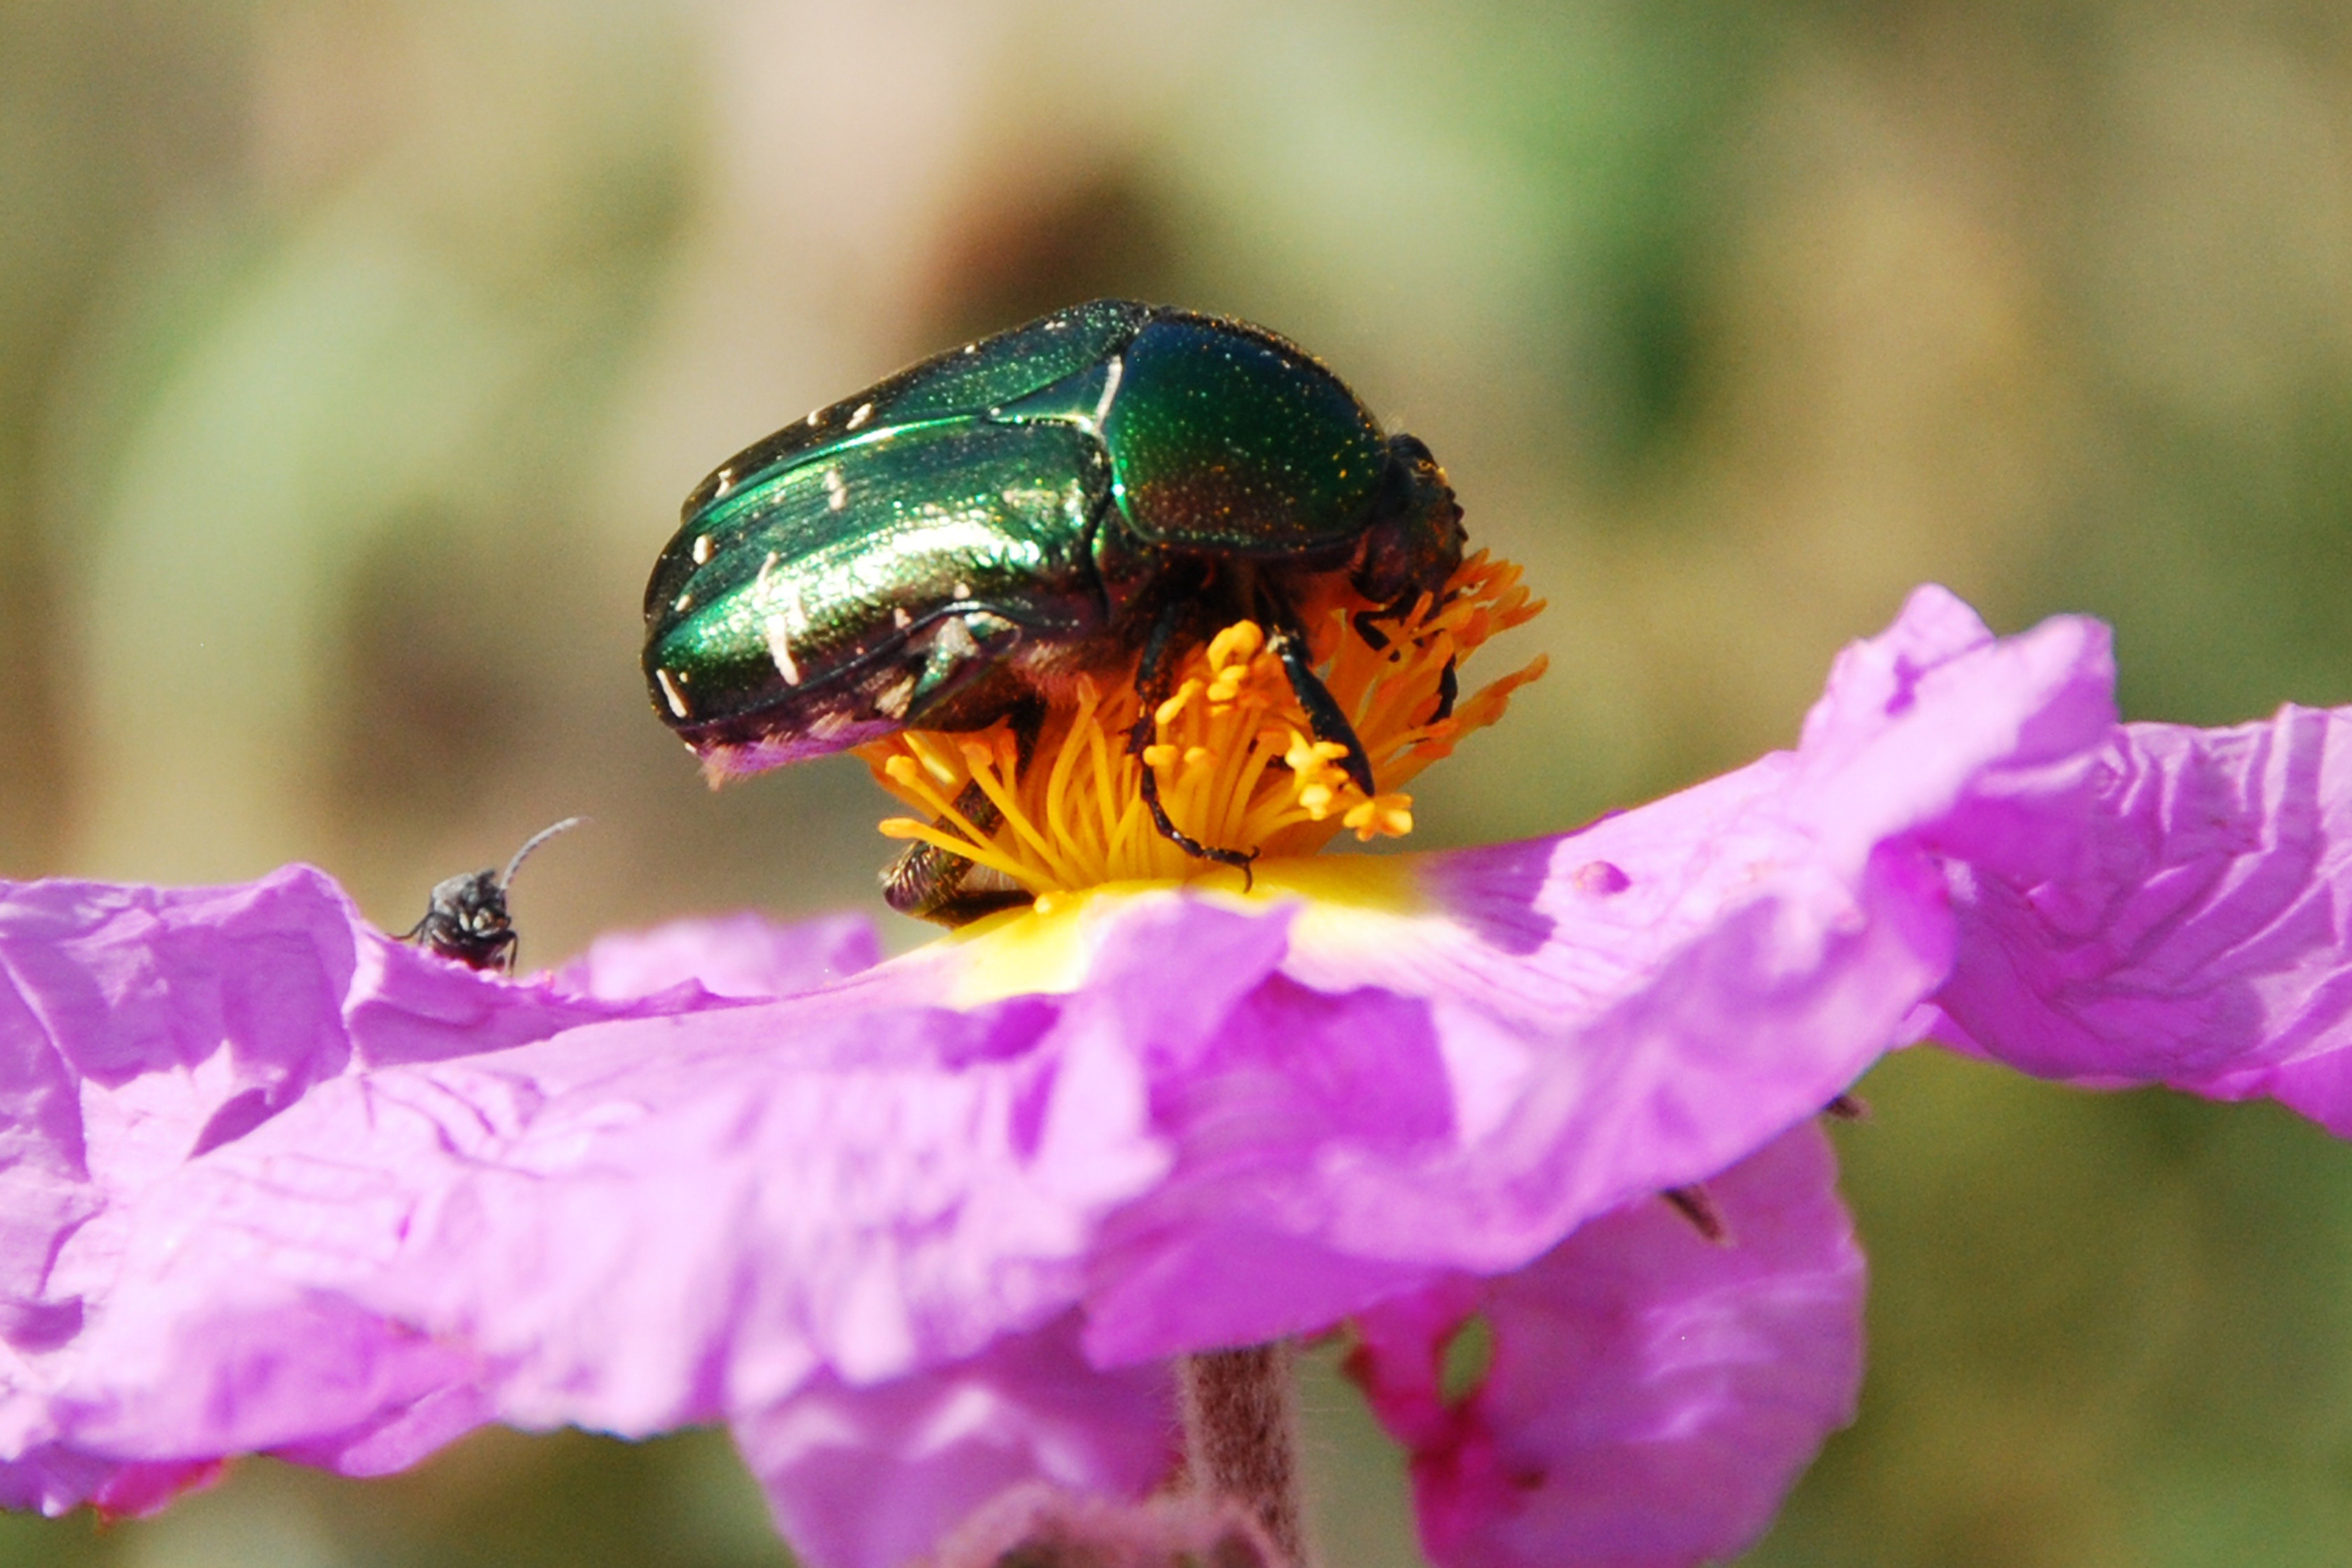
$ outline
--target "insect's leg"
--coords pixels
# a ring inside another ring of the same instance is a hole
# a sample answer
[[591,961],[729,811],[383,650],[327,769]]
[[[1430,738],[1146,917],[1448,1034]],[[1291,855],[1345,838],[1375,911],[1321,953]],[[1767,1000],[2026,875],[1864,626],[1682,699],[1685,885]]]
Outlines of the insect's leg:
[[1016,775],[1025,772],[1035,753],[1047,713],[1046,706],[1042,697],[1032,695],[1011,710],[1009,716],[1009,728],[1016,743]]
[[[1155,712],[1169,695],[1171,655],[1186,621],[1195,612],[1187,599],[1172,596],[1156,617],[1139,662],[1135,684],[1139,711],[1129,737],[1129,753],[1139,760],[1155,739]],[[1192,857],[1244,869],[1246,888],[1251,883],[1251,863],[1257,858],[1257,850],[1244,852],[1204,845],[1175,827],[1160,800],[1156,769],[1145,763],[1140,768],[1141,796],[1159,833]]]
[[1376,651],[1385,651],[1394,639],[1381,628],[1381,622],[1395,622],[1401,630],[1426,597],[1433,599],[1433,609],[1444,596],[1435,590],[1409,585],[1393,599],[1370,609],[1354,612],[1349,618],[1358,636]]
[[1159,705],[1168,697],[1172,675],[1169,661],[1180,634],[1194,613],[1185,596],[1172,596],[1159,609],[1143,645],[1135,677],[1135,690],[1141,708],[1129,734],[1129,754],[1138,756],[1154,738],[1154,715]]
[[1433,724],[1444,721],[1451,716],[1459,695],[1459,686],[1455,659],[1449,657],[1441,673],[1437,706],[1426,722]]
[[[971,861],[928,842],[911,842],[881,875],[886,902],[897,912],[954,928],[1006,908],[1023,906],[1034,901],[1029,892],[1016,885],[975,885],[979,868]],[[1017,749],[1016,775],[1025,769],[1034,752],[1045,715],[1043,702],[1034,699],[1018,705],[1008,716]],[[956,810],[982,832],[990,832],[1003,822],[1002,813],[977,783],[968,783],[954,803]]]
[[1267,645],[1280,659],[1292,689],[1306,716],[1315,740],[1343,744],[1348,751],[1339,765],[1367,799],[1377,793],[1366,750],[1343,711],[1314,671],[1305,637],[1277,625]]
[[[880,877],[887,904],[898,913],[953,928],[1004,909],[1024,906],[1034,902],[1031,893],[1016,885],[974,886],[977,867],[971,861],[925,841],[910,842]],[[1003,819],[994,805],[975,784],[967,786],[955,801],[956,810],[984,832],[994,828]]]
[[1707,1189],[1702,1185],[1693,1184],[1664,1190],[1658,1195],[1698,1231],[1706,1241],[1719,1246],[1730,1244],[1731,1235]]
[[1192,857],[1243,869],[1244,875],[1244,892],[1254,884],[1251,868],[1259,852],[1255,848],[1246,852],[1205,845],[1177,828],[1170,818],[1160,797],[1156,770],[1146,765],[1141,771],[1141,795],[1159,833]]

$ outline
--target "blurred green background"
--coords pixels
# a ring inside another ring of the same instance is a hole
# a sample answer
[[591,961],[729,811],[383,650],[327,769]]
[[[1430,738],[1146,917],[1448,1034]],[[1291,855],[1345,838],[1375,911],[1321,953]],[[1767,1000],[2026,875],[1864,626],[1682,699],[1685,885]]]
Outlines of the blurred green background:
[[[882,800],[846,760],[775,774],[713,797],[649,711],[635,668],[642,580],[688,486],[742,444],[917,355],[1080,297],[1127,292],[1241,313],[1304,340],[1446,461],[1477,539],[1522,560],[1554,610],[1521,637],[1555,668],[1463,768],[1424,780],[1421,842],[1453,843],[1553,831],[1788,742],[1836,646],[1883,624],[1915,581],[1947,581],[2005,630],[2069,609],[2115,622],[2131,715],[2220,723],[2352,695],[2352,13],[2339,4],[1454,0],[1444,6],[1209,1],[0,0],[0,873],[201,881],[315,860],[399,928],[442,874],[490,863],[555,817],[595,819],[535,860],[516,900],[530,960],[555,960],[601,927],[726,906],[874,908]],[[1840,1134],[1875,1275],[1864,1401],[1751,1564],[2338,1564],[2352,1553],[2352,1151],[2271,1110],[2071,1093],[1921,1052],[1872,1076],[1874,1120]],[[0,1563],[728,1565],[783,1561],[722,1438],[706,1432],[634,1448],[580,1435],[480,1437],[401,1479],[361,1486],[258,1462],[155,1521],[0,1520]],[[1413,1563],[1398,1469],[1325,1360],[1309,1387],[1318,1506],[1331,1568]]]

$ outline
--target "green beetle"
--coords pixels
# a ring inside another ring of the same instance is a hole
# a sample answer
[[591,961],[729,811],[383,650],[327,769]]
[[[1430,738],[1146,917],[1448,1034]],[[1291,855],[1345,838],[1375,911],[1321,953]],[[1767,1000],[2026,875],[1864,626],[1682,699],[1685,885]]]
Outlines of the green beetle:
[[[1024,736],[1080,676],[1132,676],[1146,702],[1129,747],[1139,753],[1177,653],[1244,616],[1264,625],[1318,737],[1347,746],[1346,770],[1369,796],[1375,787],[1361,745],[1314,673],[1302,630],[1306,612],[1342,586],[1373,605],[1357,622],[1378,643],[1377,622],[1442,589],[1463,558],[1462,514],[1442,471],[1421,441],[1386,434],[1347,386],[1311,356],[1273,333],[1235,320],[1124,300],[1076,306],[918,364],[748,447],[696,487],[646,588],[645,671],[656,710],[711,767],[732,774],[839,750],[905,727],[971,731],[1010,716]],[[966,894],[948,857],[917,845],[885,879],[893,907],[952,922],[1001,897]],[[1193,841],[1169,821],[1147,768],[1143,792],[1160,831],[1193,855],[1246,866],[1250,853]]]

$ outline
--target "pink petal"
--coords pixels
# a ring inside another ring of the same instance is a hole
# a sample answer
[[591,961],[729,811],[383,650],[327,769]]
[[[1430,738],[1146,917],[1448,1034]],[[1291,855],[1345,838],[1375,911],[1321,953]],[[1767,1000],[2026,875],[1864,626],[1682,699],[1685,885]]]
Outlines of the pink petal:
[[[1851,1419],[1861,1373],[1863,1261],[1833,1189],[1834,1162],[1818,1132],[1801,1127],[1707,1185],[1731,1240],[1712,1245],[1663,1202],[1646,1200],[1597,1220],[1521,1272],[1483,1281],[1459,1277],[1366,1312],[1353,1369],[1386,1424],[1411,1449],[1423,1544],[1440,1568],[1672,1568],[1731,1556],[1763,1533],[1785,1492],[1830,1432]],[[1449,1401],[1439,1379],[1449,1341],[1475,1314],[1491,1331],[1492,1360],[1475,1390]]]
[[[744,922],[611,941],[558,977],[516,984],[476,975],[369,932],[317,873],[181,895],[75,885],[0,892],[0,1137],[14,1141],[0,1174],[0,1480],[54,1506],[77,1489],[148,1486],[225,1453],[262,1447],[358,1473],[399,1466],[483,1419],[637,1432],[722,1418],[737,1427],[784,1516],[843,1564],[898,1548],[888,1528],[830,1512],[824,1481],[860,1454],[870,1489],[940,1487],[942,1515],[1002,1481],[1139,1475],[1166,1436],[1122,1375],[1077,1375],[1066,1409],[1037,1394],[1072,1331],[1097,1366],[1310,1329],[1454,1271],[1499,1273],[1644,1220],[1649,1192],[1719,1173],[1803,1120],[1911,1027],[1955,949],[1944,859],[1978,841],[1988,867],[2049,855],[2035,789],[2108,734],[2104,634],[2074,621],[2000,643],[1948,595],[1923,590],[1888,634],[1847,651],[1797,750],[1556,841],[1399,862],[1409,900],[1241,904],[1197,891],[1106,896],[1071,984],[971,1005],[957,994],[1003,945],[986,935],[868,968],[870,936],[843,926],[783,938]],[[948,1439],[967,1410],[992,1411],[993,1437]]]
[[[384,936],[321,873],[297,865],[245,886],[171,890],[66,882],[0,885],[0,1497],[61,1511],[86,1498],[120,1511],[160,1505],[173,1487],[202,1479],[222,1454],[291,1446],[301,1456],[362,1474],[402,1466],[490,1415],[479,1358],[331,1291],[329,1276],[381,1264],[384,1256],[335,1255],[348,1240],[381,1245],[384,1207],[323,1218],[302,1202],[304,1183],[365,1145],[328,1129],[315,1149],[272,1129],[287,1114],[316,1128],[325,1104],[367,1105],[373,1068],[396,1083],[414,1065],[543,1040],[598,1020],[723,1004],[695,988],[643,999],[601,999],[478,974]],[[199,1209],[258,1137],[294,1153],[271,1160],[241,1214],[215,1233]]]
[[1130,1067],[1101,1051],[1064,1046],[1053,1004],[1021,1000],[968,1013],[829,1009],[817,998],[576,1029],[560,1040],[459,1061],[386,1069],[324,1085],[264,1128],[183,1168],[140,1203],[107,1312],[74,1343],[76,1369],[115,1388],[142,1367],[155,1390],[124,1420],[179,1453],[250,1433],[170,1420],[159,1391],[192,1382],[202,1366],[239,1387],[266,1374],[241,1347],[320,1297],[351,1303],[382,1330],[345,1361],[354,1370],[397,1341],[461,1347],[494,1382],[500,1417],[527,1427],[572,1422],[634,1435],[767,1406],[825,1370],[864,1384],[976,1354],[996,1336],[1055,1316],[1071,1299],[1094,1221],[1161,1169]]
[[780,1526],[802,1559],[819,1568],[894,1568],[926,1554],[984,1504],[1011,1490],[1045,1483],[1087,1496],[1137,1500],[1164,1480],[1178,1458],[1171,1384],[1163,1364],[1099,1372],[1079,1355],[1075,1315],[1034,1333],[1001,1339],[977,1357],[925,1375],[874,1386],[850,1386],[829,1375],[791,1400],[734,1423],[739,1443],[774,1505]]
[[226,1466],[221,1459],[166,1464],[119,1463],[58,1448],[40,1448],[13,1461],[0,1462],[0,1507],[61,1514],[88,1502],[107,1517],[139,1516],[157,1511],[185,1492],[203,1488],[217,1479]]
[[1954,824],[1952,880],[1962,939],[1953,976],[1937,996],[1944,1037],[2037,1074],[2097,1083],[2161,1082],[2228,1099],[2271,1092],[2343,1133],[2352,1133],[2346,1046],[2352,1045],[2352,712],[2287,707],[2270,721],[2215,731],[2155,724],[2119,727],[2092,757],[2021,782],[1995,818]]
[[747,998],[776,998],[815,989],[867,968],[879,959],[879,944],[870,922],[858,915],[838,915],[786,925],[748,911],[725,917],[678,920],[646,931],[604,935],[554,976],[559,988],[616,1001],[648,997],[690,982],[717,996]]
[[1843,653],[1799,748],[1560,838],[1403,861],[1412,893],[1243,912],[1196,894],[1131,900],[1099,919],[1083,993],[1140,1020],[1169,1008],[1231,1007],[1193,1059],[1154,1066],[1153,1113],[1178,1156],[1171,1179],[1114,1221],[1094,1270],[1088,1346],[1115,1361],[1297,1332],[1360,1308],[1433,1268],[1498,1272],[1525,1265],[1597,1213],[1721,1170],[1815,1112],[1906,1033],[1917,1007],[1944,980],[1955,939],[1937,835],[2108,733],[2110,668],[2104,628],[2068,619],[1997,641],[1949,594],[1923,589],[1890,632]]

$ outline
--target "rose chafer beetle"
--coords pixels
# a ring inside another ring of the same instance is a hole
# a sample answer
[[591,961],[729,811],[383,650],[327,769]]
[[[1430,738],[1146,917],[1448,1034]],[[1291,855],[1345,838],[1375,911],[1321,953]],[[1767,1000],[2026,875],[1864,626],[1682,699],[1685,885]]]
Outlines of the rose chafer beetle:
[[[646,588],[645,671],[656,711],[721,777],[840,750],[906,727],[967,732],[1009,717],[1024,744],[1080,676],[1132,678],[1144,702],[1129,747],[1140,755],[1178,653],[1243,617],[1264,625],[1317,738],[1346,746],[1345,770],[1368,796],[1375,788],[1361,744],[1316,674],[1303,630],[1313,616],[1352,598],[1364,636],[1443,587],[1463,559],[1461,511],[1440,467],[1417,438],[1386,434],[1353,393],[1318,361],[1275,334],[1239,320],[1109,299],[1074,307],[917,364],[742,451],[696,487]],[[917,844],[884,878],[894,908],[953,923],[1008,899],[963,886],[966,863]],[[1159,831],[1193,855],[1246,867],[1253,851],[1195,842],[1169,821],[1148,766],[1142,790]]]

